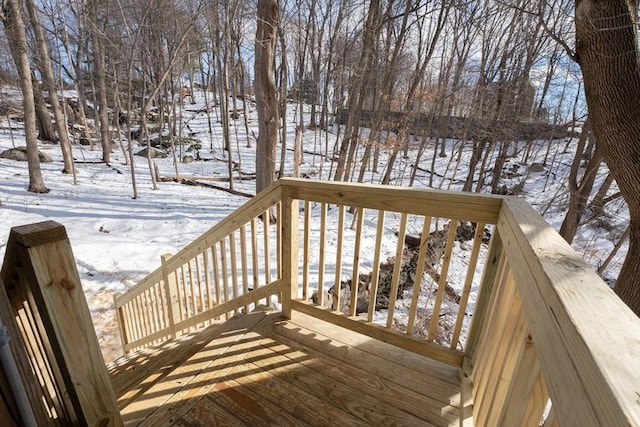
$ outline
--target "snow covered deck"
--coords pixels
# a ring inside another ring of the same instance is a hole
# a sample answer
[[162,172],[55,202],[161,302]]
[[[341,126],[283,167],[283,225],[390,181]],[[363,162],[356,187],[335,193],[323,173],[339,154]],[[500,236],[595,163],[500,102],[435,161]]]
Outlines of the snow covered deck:
[[258,311],[245,315],[241,314],[227,322],[212,326],[199,333],[190,334],[151,349],[139,350],[114,362],[109,368],[124,425],[152,426],[157,425],[198,426],[229,425],[265,425],[356,426],[389,425],[460,426],[461,404],[459,370],[424,357],[302,314],[296,315],[293,320],[285,320],[281,314]]

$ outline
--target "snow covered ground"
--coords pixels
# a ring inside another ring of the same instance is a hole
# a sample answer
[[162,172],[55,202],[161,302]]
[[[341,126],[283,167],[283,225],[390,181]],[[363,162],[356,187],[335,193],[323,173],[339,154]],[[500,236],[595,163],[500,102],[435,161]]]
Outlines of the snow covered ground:
[[[133,199],[131,173],[119,148],[113,151],[110,165],[100,163],[101,152],[77,145],[73,148],[78,172],[75,186],[71,175],[62,175],[62,157],[58,145],[42,144],[40,149],[52,157],[54,162],[42,164],[45,183],[51,191],[47,194],[27,193],[28,173],[25,163],[0,158],[0,260],[3,256],[10,227],[50,219],[65,225],[73,248],[82,282],[106,362],[122,354],[113,308],[113,294],[125,291],[159,265],[161,254],[176,252],[237,208],[248,199],[223,191],[171,182],[161,182],[157,191],[151,189],[151,179],[146,158],[135,156],[136,178],[139,198]],[[527,174],[524,167],[510,179],[514,184],[527,177],[523,193],[554,227],[559,228],[567,203],[566,178],[573,152],[561,153],[565,143],[556,143],[552,154],[556,157],[550,168],[540,172]],[[209,134],[206,114],[196,112],[204,106],[204,96],[196,94],[196,105],[185,105],[184,118],[190,129],[204,144],[199,154],[203,160],[177,165],[180,176],[226,177],[228,171],[217,112],[213,114],[215,129]],[[597,226],[584,227],[576,240],[576,245],[595,268],[604,259],[623,230],[628,213],[623,205],[612,206],[609,221],[613,231]],[[462,152],[457,179],[451,181],[459,142],[447,141],[448,157],[435,158],[435,169],[450,178],[436,178],[432,186],[455,190],[459,188],[470,153]],[[238,136],[240,141],[234,149],[234,161],[239,162],[242,172],[250,173],[255,171],[255,149],[246,147],[246,136],[242,120],[234,122],[231,131],[232,137]],[[0,151],[24,144],[24,135],[20,123],[0,119]],[[301,170],[318,179],[326,179],[331,164],[325,157],[306,154]],[[307,131],[304,138],[305,151],[318,151],[319,144],[333,146],[336,135]],[[415,153],[410,152],[409,157],[398,161],[392,185],[406,184],[408,168]],[[161,176],[174,176],[176,168],[173,157],[155,160]],[[255,181],[236,181],[233,188],[246,193],[254,193]],[[624,248],[606,273],[614,278],[624,255]],[[295,119],[293,106],[289,118],[289,142],[294,139]],[[425,171],[416,181],[415,187],[427,186],[429,175]],[[257,134],[256,112],[250,111],[250,129]],[[368,173],[365,182],[378,182],[380,174]],[[544,156],[547,144],[541,142],[538,156]],[[599,182],[604,179],[607,171],[603,167],[598,178]],[[394,255],[395,245],[388,245],[388,256]],[[431,153],[421,161],[430,165]],[[290,173],[292,162],[288,160],[286,173]],[[383,168],[386,158],[384,154],[380,160]],[[517,164],[516,157],[509,162]],[[228,183],[216,182],[226,187]]]

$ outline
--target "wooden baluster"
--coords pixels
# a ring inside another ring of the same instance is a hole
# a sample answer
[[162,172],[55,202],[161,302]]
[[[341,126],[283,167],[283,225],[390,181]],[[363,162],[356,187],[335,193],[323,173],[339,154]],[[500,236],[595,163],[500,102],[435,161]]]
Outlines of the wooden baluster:
[[310,246],[311,224],[311,202],[305,199],[304,206],[304,211],[303,254],[303,276],[302,299],[306,302],[309,298],[308,292],[309,282],[309,263],[311,247]]
[[454,219],[450,220],[448,238],[444,254],[437,294],[432,313],[428,336],[429,342],[434,340],[439,318],[440,310],[447,284],[449,266],[451,259],[451,255],[456,236],[458,221]]
[[176,333],[175,326],[180,316],[178,288],[175,274],[169,274],[167,263],[172,254],[165,254],[161,256],[161,266],[165,290],[166,302],[170,334],[172,338],[176,338]]
[[370,291],[368,313],[367,318],[369,322],[373,321],[376,303],[379,278],[381,247],[384,229],[385,211],[379,209],[378,215],[375,246],[374,253],[374,258],[371,276]]
[[[263,234],[264,256],[264,265],[265,281],[265,285],[271,284],[271,270],[270,259],[271,255],[270,250],[270,210],[267,210],[263,215]],[[267,305],[270,306],[271,304],[271,297],[269,296],[266,300]]]
[[419,251],[415,279],[407,324],[407,334],[412,336],[416,317],[417,317],[417,311],[418,301],[421,290],[422,281],[428,248],[428,244],[432,219],[432,217],[428,216],[424,218],[421,235]]
[[323,307],[324,305],[324,283],[325,261],[326,232],[327,212],[327,204],[322,202],[321,207],[320,236],[319,249],[318,281],[317,296],[318,306]]
[[299,263],[298,259],[299,243],[298,237],[299,229],[299,202],[287,196],[283,196],[282,207],[280,214],[281,217],[279,233],[282,237],[281,242],[282,253],[281,258],[284,270],[281,271],[281,277],[283,284],[281,287],[282,291],[282,312],[284,317],[290,319],[292,315],[292,300],[297,298],[298,294],[298,271]]
[[[240,228],[241,260],[242,282],[243,295],[248,293],[248,274],[247,259],[246,226],[244,223]],[[248,313],[249,307],[248,305],[244,305],[244,312]]]
[[[228,284],[228,275],[227,260],[226,237],[220,241],[221,263],[222,285],[223,290],[223,294],[222,294],[224,302],[225,303],[229,301]],[[228,320],[229,318],[229,314],[227,311],[225,314],[225,319]]]
[[[213,268],[213,274],[215,290],[215,304],[220,305],[222,301],[221,300],[220,274],[218,260],[218,251],[217,246],[219,245],[215,242],[211,248]],[[216,320],[220,319],[216,316]]]
[[391,328],[392,327],[393,319],[399,286],[400,276],[403,259],[405,234],[406,234],[407,217],[407,213],[402,213],[399,232],[398,233],[398,237],[395,260],[390,293],[386,327]]
[[455,349],[457,346],[466,313],[466,309],[474,276],[483,236],[484,232],[485,224],[477,222],[474,237],[474,242],[470,258],[466,276],[460,301],[453,336],[451,341],[450,348]]
[[[197,254],[194,259],[195,267],[195,271],[194,278],[196,282],[196,286],[198,295],[198,308],[199,308],[198,312],[201,313],[206,310],[205,305],[205,292],[203,288],[204,282],[203,284],[201,266],[200,260],[201,254]],[[201,325],[202,326],[206,325],[203,322]]]
[[257,290],[259,286],[259,265],[258,250],[257,227],[258,218],[253,218],[251,222],[251,243],[252,265],[252,277],[253,289]]
[[344,234],[344,227],[345,207],[341,204],[338,208],[338,226],[337,245],[336,254],[335,277],[333,305],[333,310],[337,311],[341,311],[341,287],[342,265],[342,258]]
[[[238,297],[237,257],[236,250],[236,235],[234,231],[229,235],[230,243],[229,247],[230,253],[231,272],[232,294],[232,298],[234,299]],[[234,309],[234,314],[238,315],[238,308]]]
[[362,232],[365,208],[358,208],[355,210],[356,222],[356,231],[354,249],[353,265],[351,286],[350,299],[350,316],[356,316],[357,311],[359,284],[360,283],[359,276],[359,270],[360,252]]

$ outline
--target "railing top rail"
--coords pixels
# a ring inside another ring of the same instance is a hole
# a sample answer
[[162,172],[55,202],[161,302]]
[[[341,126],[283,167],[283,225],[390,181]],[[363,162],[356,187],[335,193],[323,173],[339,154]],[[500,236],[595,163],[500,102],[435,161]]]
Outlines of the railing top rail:
[[283,193],[297,199],[339,204],[363,208],[393,211],[488,223],[496,223],[504,196],[425,189],[365,184],[319,181],[306,179],[284,178],[279,180]]
[[538,355],[560,425],[640,425],[640,320],[546,222],[523,199],[507,198],[503,204],[498,225],[507,256],[510,261]]

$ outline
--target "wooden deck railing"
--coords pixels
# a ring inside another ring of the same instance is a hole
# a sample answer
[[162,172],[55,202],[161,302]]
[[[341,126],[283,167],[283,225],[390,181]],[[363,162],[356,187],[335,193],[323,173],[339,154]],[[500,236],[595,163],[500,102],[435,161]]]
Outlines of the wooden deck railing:
[[538,426],[549,400],[552,405],[544,426],[640,426],[640,320],[545,221],[522,199],[506,198],[503,202],[493,239],[487,279],[476,310],[484,314],[474,319],[467,350],[464,371],[473,386],[473,420],[477,426],[509,425]]
[[[612,425],[607,420],[640,425],[640,368],[640,321],[522,199],[376,186],[283,179],[266,190],[179,253],[163,260],[162,266],[116,301],[125,351],[157,342],[276,294],[281,296],[283,314],[289,318],[299,311],[461,368],[474,406],[466,405],[463,412],[478,425],[538,425],[550,397],[552,404],[548,425]],[[461,243],[457,225],[467,221],[476,225],[472,241]],[[256,218],[267,216],[270,209],[276,210],[277,224],[266,224]],[[483,242],[486,228],[492,237],[488,247]],[[464,244],[470,251],[458,250]]]
[[[113,426],[123,425],[100,349],[64,226],[51,221],[41,223],[15,227],[11,230],[0,275],[0,322],[7,327],[13,363],[0,365],[0,391],[7,410],[0,413],[0,425]],[[14,384],[2,380],[12,376],[16,379]]]
[[162,342],[179,334],[207,325],[242,309],[249,310],[253,304],[261,300],[268,304],[272,296],[280,293],[282,287],[279,260],[280,236],[278,223],[271,224],[263,218],[282,218],[275,211],[279,210],[280,194],[278,185],[271,188],[247,203],[234,214],[219,223],[202,236],[174,255],[163,256],[159,267],[124,294],[116,295],[114,299],[124,352]]

